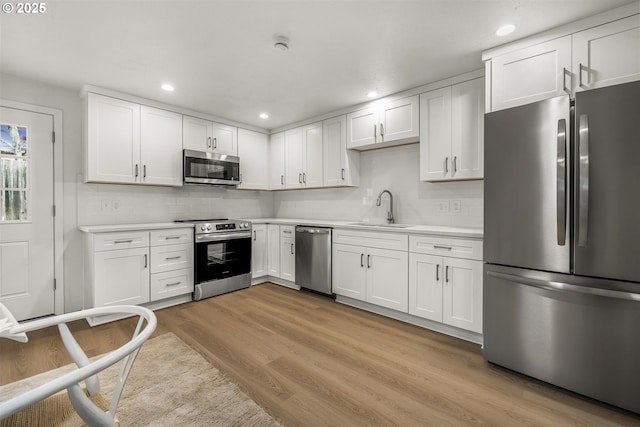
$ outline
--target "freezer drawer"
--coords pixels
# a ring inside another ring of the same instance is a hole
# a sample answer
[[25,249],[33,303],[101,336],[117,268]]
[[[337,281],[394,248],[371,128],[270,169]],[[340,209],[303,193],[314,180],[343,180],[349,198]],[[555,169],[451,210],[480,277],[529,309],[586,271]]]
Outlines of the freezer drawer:
[[640,322],[640,289],[638,284],[606,281],[565,275],[531,271],[485,264],[484,273],[484,349],[484,356],[488,361],[584,395],[636,412],[640,414],[640,394],[637,389],[640,376],[640,341],[637,336]]

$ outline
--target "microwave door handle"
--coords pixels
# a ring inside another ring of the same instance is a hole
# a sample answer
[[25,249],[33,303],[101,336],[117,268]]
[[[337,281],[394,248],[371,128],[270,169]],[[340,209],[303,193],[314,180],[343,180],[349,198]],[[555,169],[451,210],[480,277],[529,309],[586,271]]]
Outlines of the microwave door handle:
[[578,246],[583,247],[587,247],[588,237],[588,219],[589,197],[589,132],[588,117],[585,113],[579,116],[579,164],[578,183],[579,187],[578,226]]
[[566,119],[558,119],[557,138],[557,178],[556,187],[557,233],[557,242],[559,246],[564,246],[566,242],[566,157]]

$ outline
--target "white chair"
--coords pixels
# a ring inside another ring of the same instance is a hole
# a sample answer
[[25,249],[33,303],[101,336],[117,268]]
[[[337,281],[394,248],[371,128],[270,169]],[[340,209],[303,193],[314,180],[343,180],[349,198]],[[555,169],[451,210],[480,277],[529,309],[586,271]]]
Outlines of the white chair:
[[[126,381],[141,345],[151,336],[157,325],[157,318],[151,310],[138,306],[118,306],[94,308],[18,324],[7,308],[0,303],[0,338],[8,338],[23,342],[27,341],[26,332],[57,325],[64,345],[78,367],[79,368],[33,389],[13,397],[0,403],[0,421],[8,417],[17,416],[19,411],[34,407],[36,403],[66,389],[74,409],[82,419],[91,426],[117,426],[116,410]],[[131,340],[117,349],[94,361],[90,361],[71,333],[65,323],[94,316],[115,314],[138,315],[139,319]],[[86,395],[95,396],[99,392],[100,386],[96,374],[119,361],[123,361],[107,411],[100,408]],[[84,380],[87,392],[83,391],[80,384]]]

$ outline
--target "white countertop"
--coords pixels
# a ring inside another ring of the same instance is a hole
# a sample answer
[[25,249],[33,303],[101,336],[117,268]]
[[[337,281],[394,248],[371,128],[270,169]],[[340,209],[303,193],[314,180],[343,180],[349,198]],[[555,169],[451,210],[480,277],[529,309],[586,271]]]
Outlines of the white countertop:
[[181,223],[168,222],[166,223],[151,223],[129,224],[96,225],[79,226],[78,230],[89,233],[116,232],[122,231],[145,230],[167,229],[184,228],[193,228],[193,224]]
[[425,234],[446,236],[450,237],[483,238],[483,228],[445,226],[429,225],[421,225],[403,224],[407,227],[396,227],[398,226],[387,227],[374,224],[367,225],[361,224],[355,224],[359,221],[344,221],[309,219],[282,218],[259,218],[255,219],[245,219],[255,224],[303,225],[316,226],[323,226],[335,228],[350,229],[356,229],[372,231],[389,232],[408,234]]

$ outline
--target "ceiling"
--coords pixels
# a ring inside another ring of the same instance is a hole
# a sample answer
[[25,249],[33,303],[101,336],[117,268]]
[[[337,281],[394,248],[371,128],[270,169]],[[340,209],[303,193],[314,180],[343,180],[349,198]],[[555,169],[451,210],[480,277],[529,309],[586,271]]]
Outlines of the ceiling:
[[[367,91],[376,90],[383,96],[481,68],[481,51],[520,38],[629,3],[629,0],[530,0],[508,1],[476,0],[369,1],[359,0],[327,1],[294,0],[176,1],[59,1],[48,0],[44,15],[0,14],[0,71],[79,91],[83,84],[90,84],[160,101],[264,128],[271,129],[366,101]],[[512,35],[501,38],[495,36],[496,27],[511,22],[518,27]],[[284,52],[273,47],[275,35],[284,35],[290,38],[290,49]],[[163,82],[172,82],[175,92],[164,92],[159,88]],[[271,117],[264,120],[258,117],[259,112],[267,112]]]

